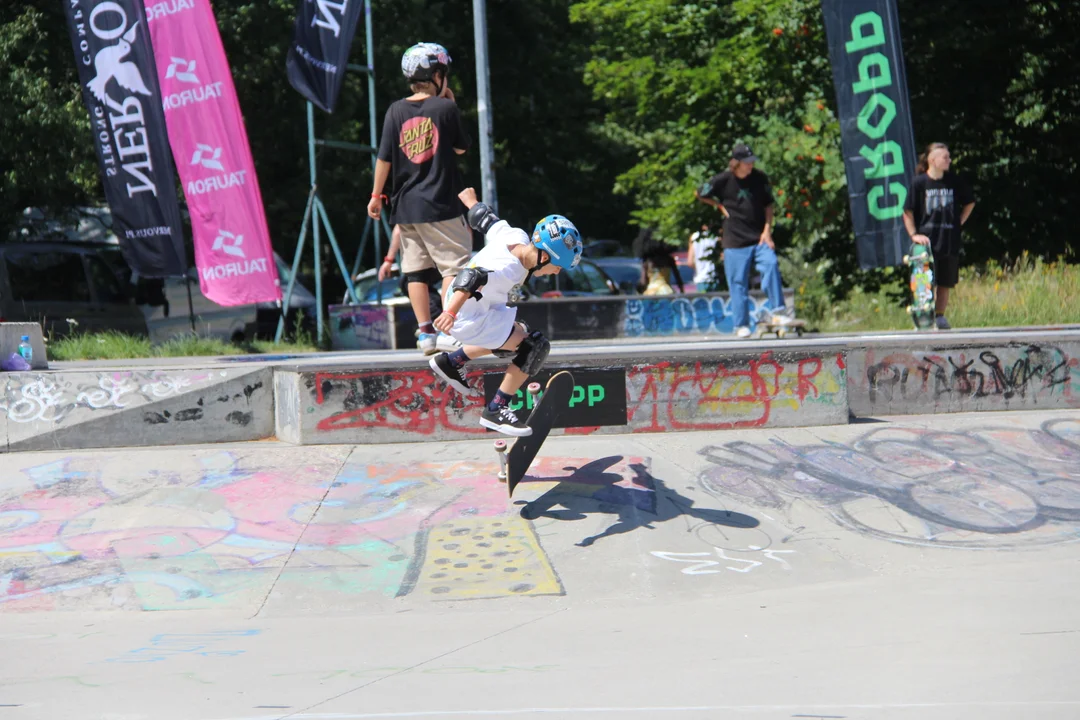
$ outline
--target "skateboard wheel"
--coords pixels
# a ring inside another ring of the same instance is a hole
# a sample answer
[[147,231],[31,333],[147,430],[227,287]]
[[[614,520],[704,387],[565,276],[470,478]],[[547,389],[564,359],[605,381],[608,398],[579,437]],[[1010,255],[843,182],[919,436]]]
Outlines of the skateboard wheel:
[[541,389],[540,383],[536,382],[528,383],[527,390],[530,394],[535,395],[539,393]]
[[506,473],[502,472],[501,472],[499,473],[498,474],[498,482],[502,483],[506,483],[507,481],[507,477]]
[[781,339],[785,337],[787,333],[786,330],[780,329],[778,330],[777,331],[777,335],[778,339]]
[[494,447],[497,452],[505,452],[507,448],[507,442],[501,439],[494,442]]
[[910,256],[906,255],[902,257],[904,258],[903,259],[902,262],[905,264],[909,263],[910,259],[911,259]]

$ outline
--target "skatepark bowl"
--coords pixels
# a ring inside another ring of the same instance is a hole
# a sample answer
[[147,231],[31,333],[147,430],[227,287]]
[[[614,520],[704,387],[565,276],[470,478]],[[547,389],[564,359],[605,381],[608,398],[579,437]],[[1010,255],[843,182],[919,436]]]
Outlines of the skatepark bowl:
[[293,358],[267,363],[115,367],[89,364],[7,376],[2,417],[6,441],[0,488],[0,720],[175,720],[441,718],[671,718],[1076,719],[1080,712],[1075,660],[1080,644],[1080,388],[1076,329],[1004,337],[979,334],[777,341],[556,347],[550,369],[571,368],[581,391],[510,499],[499,475],[494,434],[477,430],[474,414],[493,364],[477,366],[476,397],[453,398],[423,374],[423,360],[408,354]]

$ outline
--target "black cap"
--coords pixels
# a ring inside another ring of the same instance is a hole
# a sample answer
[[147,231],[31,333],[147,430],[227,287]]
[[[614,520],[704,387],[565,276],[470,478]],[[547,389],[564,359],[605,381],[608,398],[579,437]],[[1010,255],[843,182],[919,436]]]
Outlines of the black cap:
[[743,143],[737,143],[732,150],[732,158],[742,162],[752,163],[758,161],[752,150],[749,146]]

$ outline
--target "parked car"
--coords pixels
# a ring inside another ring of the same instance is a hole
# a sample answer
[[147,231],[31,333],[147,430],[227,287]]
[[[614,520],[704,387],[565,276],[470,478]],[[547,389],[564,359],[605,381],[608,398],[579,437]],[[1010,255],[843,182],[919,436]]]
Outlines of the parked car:
[[[107,207],[81,207],[49,215],[36,208],[27,208],[20,217],[12,234],[13,240],[35,250],[45,248],[45,241],[54,241],[66,248],[80,248],[106,263],[123,291],[144,317],[139,334],[148,334],[152,342],[161,342],[178,335],[192,333],[229,342],[239,342],[257,337],[270,339],[274,337],[281,312],[275,302],[223,307],[205,297],[201,292],[197,270],[190,267],[186,277],[159,279],[140,279],[134,276],[121,251],[119,241],[113,232],[111,212]],[[315,299],[313,294],[299,282],[294,286],[287,329],[291,332],[299,318],[303,316],[303,327],[314,333]],[[290,276],[290,267],[275,252],[274,256],[284,293]],[[114,323],[104,328],[99,321],[94,328],[129,331],[130,323]],[[54,332],[61,335],[68,331],[54,324]],[[79,331],[92,330],[80,321]]]
[[46,337],[61,337],[76,332],[94,332],[112,330],[137,335],[148,335],[146,320],[133,295],[102,257],[102,247],[61,242],[34,242],[0,243],[0,320],[40,322]]
[[[639,258],[625,257],[602,257],[594,261],[616,284],[620,292],[624,294],[637,294],[639,285],[641,281],[642,262]],[[679,262],[678,267],[680,275],[683,281],[684,291],[688,293],[696,292],[696,286],[693,281],[694,271],[684,262]],[[678,287],[676,283],[673,288],[678,292]]]

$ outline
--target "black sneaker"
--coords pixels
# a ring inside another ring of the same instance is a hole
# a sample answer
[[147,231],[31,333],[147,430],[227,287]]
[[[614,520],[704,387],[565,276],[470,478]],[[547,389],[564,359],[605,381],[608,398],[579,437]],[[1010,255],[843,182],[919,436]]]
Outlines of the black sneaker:
[[458,369],[454,368],[448,357],[447,353],[443,352],[433,356],[429,361],[429,365],[435,374],[444,380],[447,384],[458,392],[464,395],[470,393],[470,389]]
[[503,406],[496,411],[485,408],[481,416],[480,425],[507,435],[518,437],[530,436],[533,430],[507,406]]

